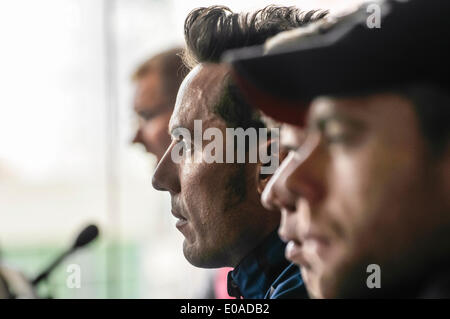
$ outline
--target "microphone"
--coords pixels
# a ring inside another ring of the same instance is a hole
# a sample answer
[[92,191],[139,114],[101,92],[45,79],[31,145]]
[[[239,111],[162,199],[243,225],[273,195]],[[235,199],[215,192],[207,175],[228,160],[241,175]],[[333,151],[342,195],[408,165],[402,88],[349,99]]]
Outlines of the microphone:
[[55,260],[40,274],[32,281],[32,285],[35,286],[40,282],[48,277],[48,276],[54,269],[57,266],[68,256],[78,249],[86,245],[94,240],[99,235],[99,231],[97,226],[92,224],[83,229],[79,234],[70,249],[69,249],[64,252]]
[[92,241],[99,235],[99,231],[97,226],[92,224],[83,229],[78,236],[73,245],[71,249],[75,250],[82,247],[86,245]]

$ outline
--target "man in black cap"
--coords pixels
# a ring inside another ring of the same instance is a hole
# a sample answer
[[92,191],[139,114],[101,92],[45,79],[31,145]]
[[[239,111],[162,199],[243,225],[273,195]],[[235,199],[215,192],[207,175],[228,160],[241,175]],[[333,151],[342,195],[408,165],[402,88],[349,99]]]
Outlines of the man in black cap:
[[450,297],[450,100],[448,76],[449,64],[448,37],[450,5],[449,1],[429,0],[412,0],[408,2],[388,1],[379,4],[382,12],[381,29],[370,29],[365,22],[366,8],[341,18],[332,25],[316,25],[314,30],[298,30],[274,39],[263,47],[231,53],[224,58],[233,65],[236,79],[250,101],[276,119],[295,125],[284,129],[292,136],[289,147],[293,149],[266,187],[261,199],[266,208],[282,209],[282,222],[278,233],[288,242],[286,256],[301,266],[302,276],[312,297],[322,298],[373,297]]

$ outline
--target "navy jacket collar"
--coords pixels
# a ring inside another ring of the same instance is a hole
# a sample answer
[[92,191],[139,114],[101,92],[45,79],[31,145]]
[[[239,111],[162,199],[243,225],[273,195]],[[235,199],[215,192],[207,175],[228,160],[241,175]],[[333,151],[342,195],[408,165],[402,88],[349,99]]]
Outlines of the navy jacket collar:
[[280,239],[276,231],[274,231],[255,249],[241,261],[241,263],[232,271],[228,274],[228,291],[230,295],[238,298],[261,299],[265,297],[270,289],[272,284],[277,278],[290,264],[284,257],[285,244]]

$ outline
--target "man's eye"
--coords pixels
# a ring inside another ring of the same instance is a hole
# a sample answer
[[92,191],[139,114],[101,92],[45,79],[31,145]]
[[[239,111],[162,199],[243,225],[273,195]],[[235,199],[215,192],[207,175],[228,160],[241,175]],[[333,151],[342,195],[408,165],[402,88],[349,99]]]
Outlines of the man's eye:
[[154,114],[150,112],[140,112],[139,114],[140,118],[144,120],[144,121],[148,121],[152,119],[154,116]]
[[177,135],[179,136],[175,136],[174,139],[176,143],[184,143],[184,140],[182,135]]
[[183,135],[178,135],[180,136],[176,136],[174,139],[176,143],[176,144],[180,144],[182,145],[184,150],[187,151],[192,151],[193,148],[192,141],[183,137]]
[[331,120],[320,124],[319,128],[326,142],[331,144],[332,143],[337,143],[344,142],[346,141],[348,136],[348,132],[342,123],[339,122],[335,120]]

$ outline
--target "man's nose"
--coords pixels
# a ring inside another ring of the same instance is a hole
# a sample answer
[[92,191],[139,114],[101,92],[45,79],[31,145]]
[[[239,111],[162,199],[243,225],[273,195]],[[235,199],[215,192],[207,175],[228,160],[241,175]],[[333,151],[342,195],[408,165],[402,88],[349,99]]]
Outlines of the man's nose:
[[142,132],[140,128],[136,130],[136,132],[134,137],[132,141],[132,144],[137,144],[135,143],[143,144],[142,136]]
[[170,145],[156,167],[154,174],[152,178],[152,184],[155,189],[161,191],[167,191],[173,194],[179,193],[181,190],[181,186],[179,180],[179,165],[173,161],[171,155],[171,151],[174,145]]
[[326,187],[328,158],[329,154],[321,141],[321,135],[316,133],[309,136],[298,152],[294,153],[292,160],[294,162],[287,169],[283,183],[285,190],[292,194],[296,201],[300,198],[304,199],[311,205],[313,205],[322,199],[325,193]]
[[295,198],[286,188],[286,180],[292,170],[292,155],[288,155],[287,157],[281,164],[266,186],[262,194],[261,199],[263,206],[270,210],[279,210],[285,208],[289,210],[295,210]]

